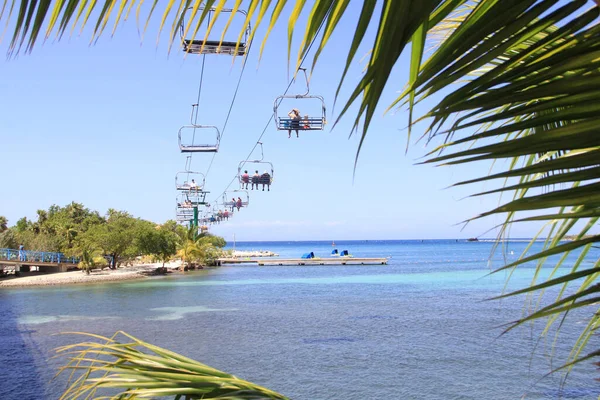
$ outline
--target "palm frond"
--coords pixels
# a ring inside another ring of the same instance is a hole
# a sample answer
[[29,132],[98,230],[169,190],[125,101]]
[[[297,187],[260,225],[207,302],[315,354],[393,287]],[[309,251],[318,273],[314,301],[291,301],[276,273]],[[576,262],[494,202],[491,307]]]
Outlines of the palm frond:
[[56,349],[57,357],[67,358],[66,364],[61,367],[58,374],[70,373],[68,388],[60,399],[93,398],[99,394],[121,399],[152,398],[163,396],[186,396],[186,399],[211,399],[215,398],[256,399],[287,399],[283,395],[208,366],[178,354],[143,341],[119,330],[111,338],[82,332],[66,332],[70,334],[83,335],[89,341],[63,346]]
[[[450,32],[420,68],[417,76],[395,103],[413,106],[412,97],[418,103],[433,98],[437,103],[416,122],[427,122],[427,133],[430,140],[443,135],[446,142],[431,151],[425,163],[444,164],[464,164],[485,160],[493,161],[509,160],[509,167],[499,172],[457,183],[462,185],[501,179],[500,185],[475,196],[496,193],[513,193],[512,199],[474,218],[499,214],[507,216],[498,237],[505,235],[512,223],[546,221],[549,234],[540,252],[526,256],[533,242],[518,260],[496,270],[511,270],[527,263],[537,263],[531,286],[504,296],[538,293],[538,300],[533,310],[513,324],[510,329],[533,319],[546,318],[549,326],[574,309],[588,307],[597,310],[598,270],[581,268],[591,246],[600,240],[598,235],[585,236],[597,225],[600,212],[600,138],[596,133],[600,118],[596,104],[600,87],[600,26],[593,23],[599,16],[598,8],[584,10],[587,1],[579,0],[563,3],[553,0],[504,1],[480,0],[474,8],[463,12],[460,21],[450,21]],[[600,323],[600,317],[593,311],[588,327],[583,330],[567,364],[578,360],[593,331],[590,327]],[[537,282],[550,256],[560,256],[546,281]],[[576,251],[581,253],[567,272],[560,270],[568,256]],[[556,298],[548,304],[541,299],[549,288],[557,288]],[[516,217],[523,211],[538,214],[520,218]],[[565,244],[561,241],[574,233],[575,239]],[[438,93],[452,89],[445,97]]]

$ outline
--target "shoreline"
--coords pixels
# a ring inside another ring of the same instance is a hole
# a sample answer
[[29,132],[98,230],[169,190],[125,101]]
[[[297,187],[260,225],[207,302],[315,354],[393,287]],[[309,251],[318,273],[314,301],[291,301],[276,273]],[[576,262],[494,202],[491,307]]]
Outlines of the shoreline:
[[[15,288],[38,287],[73,285],[109,282],[117,282],[131,280],[148,278],[148,274],[153,271],[162,266],[162,262],[150,264],[136,265],[129,267],[123,267],[116,270],[103,269],[105,270],[96,269],[91,271],[90,275],[85,274],[85,272],[80,270],[64,272],[50,273],[26,273],[22,276],[5,278],[0,281],[0,290],[3,288]],[[176,271],[179,267],[181,262],[172,262],[164,264],[168,271]]]

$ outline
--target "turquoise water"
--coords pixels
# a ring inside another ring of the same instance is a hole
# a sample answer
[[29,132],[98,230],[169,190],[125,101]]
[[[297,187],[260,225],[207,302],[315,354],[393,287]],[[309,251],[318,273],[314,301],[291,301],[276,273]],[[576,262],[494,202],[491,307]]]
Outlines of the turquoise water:
[[[561,333],[557,347],[552,347],[554,336],[538,341],[542,325],[526,326],[502,335],[504,325],[522,315],[526,299],[521,297],[494,301],[486,300],[504,291],[507,273],[489,275],[490,270],[518,257],[526,242],[508,242],[505,257],[499,253],[490,258],[491,242],[423,241],[357,241],[336,243],[339,250],[347,249],[356,257],[390,257],[388,266],[236,266],[192,272],[185,275],[131,282],[53,288],[0,290],[0,362],[4,376],[0,389],[0,399],[57,399],[64,388],[64,380],[51,380],[57,363],[49,358],[53,348],[76,340],[56,333],[67,331],[84,331],[107,335],[121,330],[298,399],[513,399],[598,398],[600,383],[593,380],[599,376],[591,362],[577,367],[561,387],[561,375],[544,376],[564,359],[584,325],[585,311],[570,316]],[[318,257],[331,253],[331,242],[237,242],[236,250],[271,250],[285,257],[296,257],[313,250]],[[507,289],[516,289],[530,284],[534,269],[526,266],[514,272]],[[577,257],[573,255],[558,273],[565,272]],[[600,251],[592,250],[587,260],[597,261]],[[589,347],[596,350],[598,342],[595,337]]]

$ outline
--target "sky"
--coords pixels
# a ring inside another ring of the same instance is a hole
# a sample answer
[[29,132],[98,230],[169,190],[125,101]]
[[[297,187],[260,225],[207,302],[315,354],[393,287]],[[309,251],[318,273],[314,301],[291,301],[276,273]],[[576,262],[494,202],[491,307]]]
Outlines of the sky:
[[[187,155],[180,153],[176,136],[180,127],[189,124],[191,105],[197,101],[202,56],[186,55],[175,46],[169,54],[167,31],[156,42],[158,19],[154,19],[142,42],[134,17],[119,28],[113,37],[107,33],[91,46],[89,31],[57,41],[51,39],[36,46],[32,53],[0,61],[0,136],[3,150],[0,177],[0,214],[7,217],[11,226],[23,215],[34,220],[37,210],[76,201],[103,214],[110,208],[128,211],[135,216],[161,223],[175,217],[175,173],[184,170]],[[263,136],[264,160],[274,164],[274,181],[270,192],[249,191],[249,207],[238,213],[227,223],[211,226],[211,232],[231,240],[264,240],[415,239],[493,237],[502,216],[488,217],[463,225],[464,221],[499,205],[499,196],[467,197],[474,193],[494,188],[494,182],[448,189],[453,183],[486,174],[492,166],[485,163],[467,166],[439,167],[418,164],[435,144],[415,141],[423,132],[422,126],[414,130],[407,153],[407,114],[404,109],[383,113],[407,80],[408,52],[400,59],[391,77],[354,169],[360,135],[350,135],[356,106],[334,126],[333,122],[362,73],[369,45],[362,44],[334,108],[335,94],[360,8],[353,2],[310,77],[310,93],[325,97],[328,124],[323,131],[300,132],[300,138],[289,137],[271,122]],[[258,42],[251,50],[229,121],[222,130],[241,71],[241,58],[219,55],[206,56],[199,110],[198,123],[218,126],[224,137],[211,165],[212,154],[193,154],[191,170],[206,172],[207,200],[220,201],[242,160],[259,158],[259,153],[249,154],[272,115],[274,101],[286,88],[290,80],[287,57],[287,8],[267,43],[262,58],[258,59]],[[304,115],[316,107],[309,100],[287,101],[281,105],[284,114],[294,106]],[[520,224],[511,229],[512,237],[532,237],[540,225]],[[289,93],[304,93],[305,83],[298,79]],[[301,38],[300,28],[292,44],[294,55]],[[0,54],[8,49],[8,34],[0,45]],[[374,32],[370,31],[366,43],[372,43]],[[258,38],[262,38],[265,26],[259,28]],[[235,181],[228,190],[240,188]]]

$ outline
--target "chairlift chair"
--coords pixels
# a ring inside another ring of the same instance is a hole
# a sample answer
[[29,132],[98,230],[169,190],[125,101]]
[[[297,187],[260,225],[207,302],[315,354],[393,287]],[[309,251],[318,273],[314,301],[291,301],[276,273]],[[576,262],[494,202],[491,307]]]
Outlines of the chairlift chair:
[[[218,40],[203,39],[199,40],[195,38],[189,39],[184,37],[186,28],[185,19],[182,17],[180,27],[180,34],[183,46],[183,51],[190,54],[223,54],[235,56],[245,56],[249,47],[248,38],[251,28],[250,23],[246,28],[243,38],[239,43],[235,41],[226,41],[221,38]],[[224,13],[232,14],[230,17],[230,22],[233,18],[235,13],[241,14],[245,20],[247,16],[246,12],[242,10],[224,9],[219,10],[219,14]],[[196,12],[202,15],[207,14],[210,25],[211,14],[217,11],[214,7],[207,10],[205,7],[199,7]],[[191,24],[189,30],[193,31],[197,28]],[[188,10],[194,9],[191,6]]]
[[[220,134],[219,130],[216,126],[202,125],[185,125],[180,128],[178,134],[178,141],[180,150],[182,153],[203,152],[217,152],[219,147],[220,139]],[[211,130],[216,136],[214,140],[208,140]],[[201,137],[200,141],[196,138],[197,134]],[[191,140],[187,137],[190,135],[192,136]],[[183,135],[185,138],[181,139]]]
[[[283,95],[276,98],[274,102],[274,119],[277,130],[296,130],[300,131],[313,130],[323,130],[326,123],[326,105],[323,97],[319,95],[310,95],[309,82],[304,68],[299,68],[304,74],[306,85],[306,91],[304,94],[288,95]],[[316,116],[300,115],[300,119],[295,119],[286,114],[285,118],[279,115],[279,108],[281,103],[284,99],[307,100],[315,101],[314,100],[320,101],[321,105],[321,116]]]
[[192,213],[194,208],[199,208],[198,206],[206,204],[204,198],[205,194],[195,194],[193,193],[189,194],[184,192],[179,194],[177,198],[177,208],[183,210],[192,210]]
[[[238,168],[238,173],[237,175],[241,190],[248,189],[248,185],[253,189],[255,183],[258,190],[258,184],[264,184],[269,186],[273,183],[274,175],[274,170],[272,162],[263,161],[264,156],[262,144],[261,142],[257,142],[260,146],[261,150],[261,158],[254,160],[244,160],[239,163]],[[270,170],[268,181],[269,182],[265,182],[265,178],[263,176],[264,173],[259,176],[258,183],[253,181],[253,176],[252,171],[259,171],[264,169],[266,167],[267,169],[265,172],[269,173]],[[242,172],[243,171],[250,170],[247,180]],[[244,166],[247,164],[252,164],[253,166],[249,168]]]
[[[233,190],[231,191],[226,191],[223,195],[223,201],[222,205],[227,208],[232,209],[232,207],[237,208],[237,198],[239,197],[242,201],[241,205],[243,208],[248,207],[249,203],[249,196],[248,191],[244,190]],[[235,203],[230,197],[236,199]]]
[[[175,177],[176,189],[178,191],[199,192],[203,192],[204,187],[205,183],[205,176],[203,173],[185,170],[186,171],[177,172]],[[194,183],[191,183],[193,179]]]

